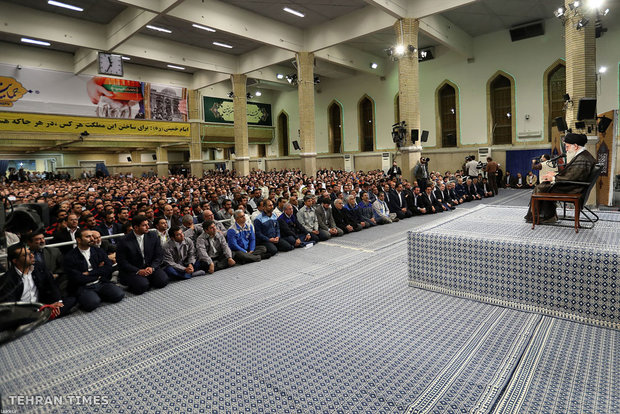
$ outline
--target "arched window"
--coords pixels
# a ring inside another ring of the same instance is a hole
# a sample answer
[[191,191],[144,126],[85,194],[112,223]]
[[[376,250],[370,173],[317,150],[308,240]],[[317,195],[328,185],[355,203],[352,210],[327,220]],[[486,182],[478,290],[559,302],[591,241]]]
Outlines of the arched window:
[[564,95],[566,92],[566,70],[564,62],[557,62],[546,71],[545,76],[546,113],[547,115],[546,123],[547,129],[547,140],[551,142],[553,135],[553,129],[556,125],[555,119],[559,117],[564,117]]
[[329,147],[329,152],[334,153],[341,153],[343,149],[342,146],[342,107],[337,101],[333,101],[328,107]]
[[438,126],[438,137],[440,137],[441,147],[457,147],[458,119],[457,92],[455,87],[446,81],[442,86],[440,86],[437,92]]
[[281,112],[278,118],[278,136],[279,156],[289,156],[289,131],[288,116],[285,112]]
[[490,100],[489,105],[490,124],[489,127],[493,145],[499,145],[512,144],[514,132],[514,96],[513,87],[514,81],[506,74],[502,72],[496,75],[488,84],[488,95]]
[[359,136],[360,134],[359,146],[360,150],[365,152],[374,150],[375,127],[374,126],[374,101],[366,95],[359,101],[358,107],[359,113]]

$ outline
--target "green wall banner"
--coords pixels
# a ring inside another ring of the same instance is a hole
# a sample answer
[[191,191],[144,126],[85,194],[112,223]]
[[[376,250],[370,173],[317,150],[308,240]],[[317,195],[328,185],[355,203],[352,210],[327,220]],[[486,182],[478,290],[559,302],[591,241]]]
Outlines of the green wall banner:
[[[234,116],[233,101],[230,99],[211,97],[203,97],[205,122],[226,123],[234,124]],[[247,102],[247,121],[249,125],[272,126],[271,104]]]

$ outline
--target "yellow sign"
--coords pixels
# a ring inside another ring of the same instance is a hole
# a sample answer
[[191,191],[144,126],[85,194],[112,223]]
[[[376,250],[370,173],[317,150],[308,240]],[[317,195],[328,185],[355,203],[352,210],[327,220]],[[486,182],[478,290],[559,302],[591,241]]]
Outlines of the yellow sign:
[[0,76],[0,107],[12,107],[14,102],[20,99],[28,90],[24,88],[20,82],[13,78],[6,77]]
[[136,120],[61,116],[24,113],[0,112],[0,131],[44,132],[53,133],[81,133],[85,131],[90,134],[105,135],[142,135],[175,136],[190,137],[190,123],[178,122],[150,121]]

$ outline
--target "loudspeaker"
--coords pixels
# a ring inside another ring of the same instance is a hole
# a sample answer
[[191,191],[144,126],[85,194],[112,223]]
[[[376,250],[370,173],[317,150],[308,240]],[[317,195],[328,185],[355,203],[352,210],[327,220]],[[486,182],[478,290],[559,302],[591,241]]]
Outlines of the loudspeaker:
[[556,126],[560,132],[565,132],[568,128],[566,123],[563,117],[556,117],[555,120]]
[[415,143],[419,138],[419,133],[418,129],[412,129],[411,132],[411,139],[412,143]]
[[606,133],[605,132],[610,125],[612,121],[611,119],[604,116],[600,118],[598,124],[598,132],[602,133]]
[[295,150],[301,150],[301,146],[300,148],[298,141],[294,140],[296,141],[292,141],[293,146]]
[[130,162],[132,162],[132,158],[131,157],[127,157],[127,161]]
[[592,120],[596,119],[596,102],[597,102],[596,98],[580,98],[578,108],[577,120],[581,121],[582,120]]
[[426,142],[428,141],[429,131],[425,130],[423,130],[421,136],[421,142]]
[[157,158],[156,154],[152,154],[152,158],[155,162],[157,159]]

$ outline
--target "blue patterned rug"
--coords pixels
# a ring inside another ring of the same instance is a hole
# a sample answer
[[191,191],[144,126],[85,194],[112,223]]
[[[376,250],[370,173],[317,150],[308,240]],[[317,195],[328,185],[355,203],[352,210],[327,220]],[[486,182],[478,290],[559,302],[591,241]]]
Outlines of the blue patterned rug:
[[[408,259],[405,238],[409,229],[430,229],[441,223],[463,220],[477,204],[471,203],[453,212],[410,219],[371,231],[367,231],[277,256],[257,264],[224,270],[211,275],[172,284],[164,289],[102,307],[89,314],[80,313],[49,323],[36,331],[0,348],[0,392],[3,409],[19,412],[98,412],[115,413],[160,412],[388,413],[399,412],[493,412],[505,398],[518,398],[520,407],[529,408],[535,399],[551,408],[564,393],[557,383],[572,391],[585,412],[603,412],[618,405],[619,382],[607,380],[618,377],[617,356],[609,357],[620,342],[609,330],[563,321],[557,327],[572,334],[552,336],[541,334],[541,321],[556,319],[411,287],[407,283]],[[565,354],[580,365],[568,372],[546,357]],[[21,397],[58,398],[58,404],[11,404]],[[521,193],[507,191],[505,195],[489,200],[493,204],[522,202]],[[545,375],[549,382],[532,382],[531,375]],[[579,355],[574,342],[592,337],[596,339],[579,345]],[[438,258],[451,252],[444,246],[436,252]],[[593,378],[583,389],[579,378]],[[612,361],[605,371],[599,365]]]

